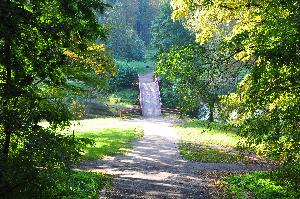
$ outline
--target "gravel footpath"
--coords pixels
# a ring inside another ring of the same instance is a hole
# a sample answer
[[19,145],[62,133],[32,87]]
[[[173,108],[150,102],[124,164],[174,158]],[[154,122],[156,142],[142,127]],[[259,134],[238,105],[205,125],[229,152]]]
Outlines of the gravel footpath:
[[180,139],[175,132],[175,128],[172,127],[174,121],[161,118],[149,119],[137,119],[130,121],[124,121],[124,125],[129,122],[138,125],[144,129],[145,136],[133,143],[134,151],[124,156],[118,156],[101,160],[85,162],[81,168],[88,170],[106,172],[115,176],[114,177],[112,189],[106,192],[101,192],[100,198],[148,198],[181,198],[185,199],[190,198],[209,198],[209,192],[207,188],[209,183],[209,179],[201,177],[200,172],[223,171],[247,171],[261,169],[266,169],[266,167],[255,165],[232,164],[218,163],[201,163],[184,160],[178,151],[178,145],[176,144]]

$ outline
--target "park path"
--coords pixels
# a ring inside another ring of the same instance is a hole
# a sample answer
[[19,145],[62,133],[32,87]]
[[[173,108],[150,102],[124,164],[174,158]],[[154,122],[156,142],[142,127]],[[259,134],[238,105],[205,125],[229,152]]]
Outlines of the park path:
[[132,143],[134,150],[130,153],[124,156],[117,156],[105,159],[86,162],[81,167],[87,170],[105,172],[114,175],[112,189],[105,192],[101,192],[100,198],[128,199],[132,198],[143,198],[147,199],[156,198],[174,198],[179,199],[196,198],[209,198],[207,186],[210,179],[205,178],[200,175],[201,172],[219,171],[234,171],[257,170],[259,166],[253,165],[214,163],[201,163],[184,160],[179,153],[177,144],[180,139],[177,135],[173,126],[175,122],[169,119],[161,118],[142,118],[124,121],[124,125],[129,123],[140,126],[144,131],[144,137]]

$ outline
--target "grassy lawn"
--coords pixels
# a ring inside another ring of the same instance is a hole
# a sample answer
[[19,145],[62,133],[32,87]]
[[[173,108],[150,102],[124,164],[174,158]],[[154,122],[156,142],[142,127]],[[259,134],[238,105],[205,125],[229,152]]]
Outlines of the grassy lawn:
[[[98,118],[94,119],[88,119],[77,121],[73,121],[71,127],[62,131],[65,133],[72,133],[74,130],[77,137],[90,138],[95,140],[95,145],[87,147],[84,153],[84,159],[91,160],[102,158],[106,156],[119,155],[124,154],[132,150],[130,142],[138,138],[143,136],[143,131],[135,126],[134,124],[126,123],[118,118]],[[43,193],[46,196],[42,198],[48,198],[83,199],[87,198],[91,199],[95,199],[99,198],[99,190],[110,187],[112,176],[107,174],[102,173],[90,172],[78,170],[74,170],[70,172],[67,172],[60,170],[54,172],[45,174],[41,179],[52,178],[53,182],[49,184]],[[41,122],[40,125],[47,127],[50,125],[46,122]]]
[[199,120],[190,120],[185,123],[177,127],[178,134],[182,137],[182,141],[179,148],[181,153],[186,159],[204,162],[216,162],[233,163],[246,160],[242,155],[235,150],[241,137],[230,131],[225,129],[222,125],[211,123],[210,125],[208,122]]
[[84,158],[88,160],[101,159],[106,156],[118,155],[125,154],[133,149],[129,143],[134,140],[138,138],[143,136],[142,130],[135,128],[124,129],[120,128],[115,128],[113,129],[102,129],[76,133],[76,136],[86,138],[90,138],[95,140],[95,145],[87,148],[84,153]]

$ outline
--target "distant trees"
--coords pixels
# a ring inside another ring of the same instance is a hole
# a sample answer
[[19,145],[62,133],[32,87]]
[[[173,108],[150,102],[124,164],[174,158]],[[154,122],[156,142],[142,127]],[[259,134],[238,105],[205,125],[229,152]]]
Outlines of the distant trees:
[[187,44],[190,44],[195,42],[195,35],[186,29],[184,28],[183,24],[179,21],[174,21],[171,16],[172,16],[172,11],[169,0],[168,2],[167,0],[161,7],[160,12],[154,19],[152,23],[151,30],[152,36],[151,45],[158,49],[159,53],[165,52],[169,50],[173,47],[179,46],[183,46]]
[[[88,144],[93,144],[90,140],[77,138],[57,132],[59,128],[63,128],[69,125],[69,122],[73,117],[68,105],[65,101],[69,92],[77,93],[81,89],[78,84],[97,84],[115,73],[114,62],[102,44],[95,44],[96,39],[103,39],[105,35],[105,29],[97,23],[96,12],[102,12],[108,6],[100,1],[91,0],[77,1],[41,0],[43,1],[1,1],[0,6],[0,133],[0,197],[23,198],[31,198],[44,197],[36,193],[46,192],[44,185],[53,180],[46,176],[56,169],[67,170],[79,160],[82,149]],[[49,122],[50,127],[44,127],[40,125],[41,120]]]
[[162,84],[165,85],[161,89],[163,104],[170,105],[178,107],[184,112],[194,116],[198,116],[201,105],[207,104],[209,108],[209,120],[214,121],[214,115],[215,105],[218,100],[218,95],[225,94],[233,90],[237,82],[238,70],[238,64],[234,64],[230,67],[227,67],[233,60],[224,60],[225,54],[221,52],[216,53],[212,51],[219,46],[217,38],[208,45],[199,46],[195,41],[195,34],[187,30],[180,21],[173,21],[172,16],[172,11],[169,0],[162,7],[160,15],[153,21],[152,28],[152,32],[153,38],[152,43],[159,51],[157,67],[157,74],[162,75]]
[[151,37],[150,27],[152,21],[158,12],[159,7],[160,3],[156,0],[127,0],[123,1],[115,0],[116,1],[111,1],[113,9],[110,9],[102,20],[104,22],[111,25],[111,31],[108,42],[107,44],[117,58],[121,58],[131,60],[142,60],[144,57],[146,45],[147,47],[150,43]]

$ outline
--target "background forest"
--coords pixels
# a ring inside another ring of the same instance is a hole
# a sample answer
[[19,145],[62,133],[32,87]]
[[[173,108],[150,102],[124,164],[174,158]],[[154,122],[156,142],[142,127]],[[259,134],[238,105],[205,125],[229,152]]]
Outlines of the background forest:
[[[72,170],[82,161],[82,154],[86,147],[94,145],[96,140],[64,133],[72,121],[85,118],[115,116],[121,107],[138,107],[138,89],[136,85],[138,74],[153,72],[160,78],[161,99],[163,108],[175,108],[180,110],[183,117],[192,117],[207,121],[208,129],[216,124],[243,138],[237,148],[250,151],[262,157],[276,162],[276,170],[227,179],[228,189],[238,197],[251,189],[246,184],[263,187],[261,192],[270,187],[269,198],[299,198],[300,166],[300,88],[299,84],[300,76],[300,3],[296,0],[285,1],[211,0],[105,0],[66,1],[56,0],[26,1],[20,0],[13,1],[5,0],[0,2],[0,176],[0,197],[11,198],[61,198],[76,193],[79,199],[88,189],[96,199],[98,192],[89,187],[82,188],[82,184],[72,186],[79,192],[63,187],[60,183],[77,181],[89,185],[102,186],[105,177]],[[260,184],[261,180],[267,178],[269,183]],[[251,190],[256,198],[260,196],[255,190]],[[40,125],[45,121],[49,126]]]

